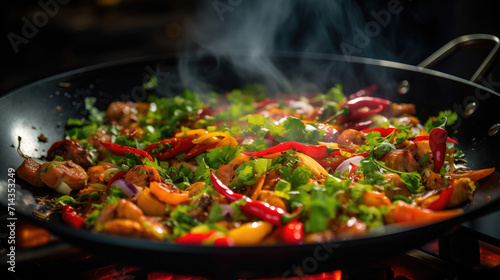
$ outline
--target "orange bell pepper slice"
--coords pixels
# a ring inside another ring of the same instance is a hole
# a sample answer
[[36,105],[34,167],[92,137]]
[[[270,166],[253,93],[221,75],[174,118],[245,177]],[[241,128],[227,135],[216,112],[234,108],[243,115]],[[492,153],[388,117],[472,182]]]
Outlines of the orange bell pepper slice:
[[439,211],[433,211],[426,209],[422,209],[411,205],[403,201],[399,201],[386,215],[387,222],[391,222],[400,224],[411,225],[420,225],[433,223],[437,222],[454,217],[463,213],[463,209],[458,209]]
[[452,172],[447,173],[446,175],[453,179],[469,178],[473,181],[477,181],[481,179],[486,177],[491,174],[495,171],[495,168],[487,168],[489,169],[485,169],[473,171],[464,171],[456,170]]
[[158,182],[151,182],[149,187],[151,192],[156,198],[162,202],[174,205],[177,205],[189,199],[189,192],[176,189],[173,188],[173,186],[164,183]]

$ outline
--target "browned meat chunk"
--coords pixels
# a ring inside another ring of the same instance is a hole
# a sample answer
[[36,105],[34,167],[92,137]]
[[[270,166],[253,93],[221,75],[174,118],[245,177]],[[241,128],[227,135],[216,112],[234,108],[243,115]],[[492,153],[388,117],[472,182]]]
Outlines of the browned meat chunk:
[[70,160],[81,166],[85,168],[92,165],[89,159],[91,155],[77,142],[72,140],[64,139],[54,143],[48,151],[47,154],[47,160],[54,160],[56,156],[62,157],[65,160]]
[[385,162],[386,166],[389,168],[403,172],[414,172],[418,170],[419,166],[418,162],[416,161],[408,150],[395,150],[388,153],[381,158],[381,161]]

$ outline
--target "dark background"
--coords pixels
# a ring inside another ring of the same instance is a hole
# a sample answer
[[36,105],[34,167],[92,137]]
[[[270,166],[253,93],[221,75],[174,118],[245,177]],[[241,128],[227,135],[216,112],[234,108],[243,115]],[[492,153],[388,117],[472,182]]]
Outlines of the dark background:
[[[65,5],[53,0],[29,1],[24,0],[6,2],[1,12],[3,47],[1,65],[0,94],[4,94],[23,85],[55,74],[89,65],[128,58],[182,51],[199,47],[192,40],[192,33],[203,27],[204,22],[199,20],[200,16],[218,18],[214,6],[215,1],[173,0],[169,1],[157,0],[94,0],[90,1],[68,0]],[[384,53],[370,52],[370,46],[357,55],[393,60],[416,65],[431,53],[450,40],[462,35],[474,33],[486,33],[500,36],[500,23],[494,1],[435,1],[401,0],[404,10],[374,40],[377,44],[386,46],[388,51]],[[464,77],[469,77],[487,53],[487,49],[473,51],[468,50],[457,55],[437,68]],[[288,24],[294,21],[299,23],[293,33],[293,38],[282,44],[275,44],[275,48],[299,51],[305,50],[300,43],[304,37],[318,27],[310,22],[315,16],[304,14],[288,19]],[[26,24],[23,17],[33,23],[34,16],[39,15],[38,20],[43,21],[44,10],[39,3],[58,3],[57,12],[47,16],[48,21],[37,29],[33,36],[17,46],[17,53],[11,41],[14,33],[21,36]],[[222,32],[238,23],[238,9],[243,10],[245,6],[252,5],[254,1],[242,0],[218,0],[224,4],[237,3],[233,11],[225,13],[226,19],[220,27],[212,32]],[[390,1],[351,1],[359,4],[366,21],[373,20],[368,12],[385,9]],[[333,40],[306,50],[322,52],[338,52],[338,41]],[[316,5],[319,1],[307,1],[308,5]],[[497,71],[496,63],[492,71],[495,79]]]

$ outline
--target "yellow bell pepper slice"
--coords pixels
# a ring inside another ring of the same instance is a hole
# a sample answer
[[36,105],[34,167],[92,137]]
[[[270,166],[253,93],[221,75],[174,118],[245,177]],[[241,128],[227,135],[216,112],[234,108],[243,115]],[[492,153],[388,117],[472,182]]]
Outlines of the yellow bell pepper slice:
[[312,158],[302,153],[296,152],[295,152],[301,161],[300,165],[306,166],[310,168],[313,175],[317,178],[319,178],[323,176],[328,176],[329,173],[315,160]]
[[166,215],[167,211],[166,210],[166,205],[151,194],[149,188],[145,188],[137,197],[137,204],[139,208],[143,211],[145,215],[152,216],[162,216]]
[[218,132],[212,132],[204,134],[197,138],[192,141],[193,144],[208,144],[216,142],[218,142],[221,140],[218,138],[225,138],[229,136],[229,135],[220,131],[216,131]]
[[228,231],[227,235],[234,241],[236,246],[253,246],[257,245],[272,231],[273,227],[271,223],[263,221],[256,222],[252,222],[243,224],[239,227]]
[[181,137],[198,137],[208,133],[208,131],[204,129],[193,129],[188,131],[180,132],[176,133],[175,136],[176,138]]

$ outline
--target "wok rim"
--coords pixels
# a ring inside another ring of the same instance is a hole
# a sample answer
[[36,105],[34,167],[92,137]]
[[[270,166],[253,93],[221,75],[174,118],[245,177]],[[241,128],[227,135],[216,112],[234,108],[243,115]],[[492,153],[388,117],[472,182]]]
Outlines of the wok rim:
[[[348,62],[383,67],[421,73],[450,80],[471,86],[483,90],[500,98],[500,93],[493,90],[482,85],[454,75],[432,69],[404,63],[388,60],[363,57],[313,52],[277,51],[272,51],[263,53],[269,57],[296,58],[324,60]],[[200,54],[195,51],[192,52],[175,52],[164,54],[128,58],[99,63],[78,68],[52,75],[29,83],[12,90],[0,96],[0,101],[7,96],[30,87],[38,83],[41,83],[56,79],[100,69],[116,66],[135,63],[159,60],[184,56],[189,57],[194,57]],[[227,51],[226,53],[231,56],[245,56],[245,51]]]

